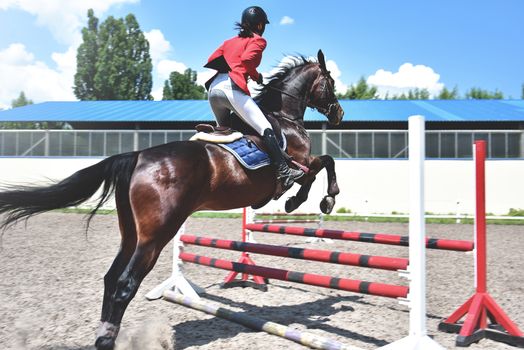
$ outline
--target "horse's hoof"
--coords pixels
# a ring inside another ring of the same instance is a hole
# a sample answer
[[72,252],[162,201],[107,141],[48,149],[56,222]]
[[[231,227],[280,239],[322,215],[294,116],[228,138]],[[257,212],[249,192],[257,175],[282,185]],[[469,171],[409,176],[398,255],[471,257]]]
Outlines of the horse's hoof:
[[97,350],[113,350],[115,346],[115,341],[118,335],[120,326],[119,325],[115,325],[109,322],[101,322],[101,323],[97,331],[96,336],[95,346]]
[[334,207],[335,203],[335,198],[330,196],[325,196],[321,202],[320,205],[320,209],[322,213],[326,214],[330,214],[332,211]]
[[115,346],[115,339],[111,337],[105,336],[101,336],[103,337],[98,337],[95,342],[95,346],[97,350],[113,350]]
[[285,203],[285,209],[286,213],[290,213],[296,209],[297,207],[295,201],[295,197],[291,197],[287,199]]

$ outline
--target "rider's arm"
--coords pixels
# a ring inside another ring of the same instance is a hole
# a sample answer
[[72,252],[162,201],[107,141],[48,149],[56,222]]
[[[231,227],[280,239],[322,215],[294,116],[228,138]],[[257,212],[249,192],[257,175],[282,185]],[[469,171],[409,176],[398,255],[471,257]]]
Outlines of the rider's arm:
[[256,69],[259,65],[261,61],[262,57],[262,51],[266,48],[267,44],[265,39],[257,35],[255,35],[246,47],[241,57],[242,63],[246,69],[246,71],[251,78],[255,81],[259,80],[260,73]]

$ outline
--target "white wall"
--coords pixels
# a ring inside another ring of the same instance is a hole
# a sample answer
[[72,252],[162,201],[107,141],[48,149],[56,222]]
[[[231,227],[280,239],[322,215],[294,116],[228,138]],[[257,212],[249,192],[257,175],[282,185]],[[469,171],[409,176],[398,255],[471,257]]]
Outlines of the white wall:
[[[401,213],[408,213],[408,160],[336,160],[336,166],[341,193],[337,198],[336,208],[345,207],[356,213],[384,213],[389,214],[394,211]],[[426,211],[443,214],[460,212],[470,214],[474,213],[474,169],[472,160],[428,160],[426,164]],[[60,180],[80,169],[98,162],[102,158],[0,158],[0,183],[43,183],[47,179]],[[486,162],[487,212],[495,214],[507,214],[510,208],[524,208],[524,160],[493,160]],[[318,205],[326,190],[324,171],[318,178],[310,193],[309,199],[299,210],[303,212],[318,212]],[[270,203],[265,210],[284,211],[284,200],[291,195],[286,194],[279,201]],[[291,191],[296,191],[299,187],[296,185]]]

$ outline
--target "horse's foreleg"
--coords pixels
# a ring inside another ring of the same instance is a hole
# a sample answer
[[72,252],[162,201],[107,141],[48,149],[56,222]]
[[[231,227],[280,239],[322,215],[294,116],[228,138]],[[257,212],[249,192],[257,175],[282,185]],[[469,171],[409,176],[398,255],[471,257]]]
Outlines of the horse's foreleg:
[[307,200],[309,192],[314,181],[315,177],[313,176],[304,181],[304,182],[301,186],[298,192],[293,196],[287,199],[285,203],[285,210],[288,214],[295,210],[303,203]]
[[320,204],[320,208],[323,214],[327,214],[331,213],[335,204],[335,196],[339,194],[340,191],[338,185],[336,177],[335,166],[335,161],[331,156],[327,155],[323,155],[318,157],[322,163],[321,167],[326,169],[327,175],[328,185],[327,194],[322,200]]
[[315,180],[318,173],[323,167],[322,160],[318,157],[312,157],[309,163],[309,168],[310,172],[305,176],[301,183],[301,186],[299,190],[296,195],[289,198],[288,199],[285,204],[285,209],[287,213],[289,213],[295,210],[303,203],[307,200],[312,185]]

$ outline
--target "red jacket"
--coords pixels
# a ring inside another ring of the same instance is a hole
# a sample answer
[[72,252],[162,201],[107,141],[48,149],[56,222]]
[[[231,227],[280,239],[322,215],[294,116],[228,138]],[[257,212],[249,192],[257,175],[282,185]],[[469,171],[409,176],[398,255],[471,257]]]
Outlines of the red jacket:
[[[254,80],[258,80],[260,74],[256,69],[259,65],[261,61],[263,51],[266,47],[267,43],[264,38],[254,33],[253,37],[244,38],[237,36],[225,41],[208,59],[208,63],[223,56],[230,69],[229,75],[235,84],[239,87],[248,95],[250,95],[247,85],[247,81],[248,77]],[[216,75],[207,82],[206,87],[215,77]]]

